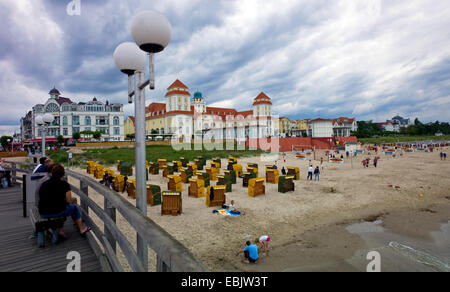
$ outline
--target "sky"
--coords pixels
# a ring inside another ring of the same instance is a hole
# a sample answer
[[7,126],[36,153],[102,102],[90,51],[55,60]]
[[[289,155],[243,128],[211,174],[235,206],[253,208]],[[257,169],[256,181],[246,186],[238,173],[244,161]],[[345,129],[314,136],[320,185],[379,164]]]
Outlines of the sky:
[[354,117],[358,120],[384,121],[398,114],[413,119],[417,117],[422,121],[450,121],[450,2],[446,0],[327,0],[263,0],[159,0],[80,0],[80,15],[68,15],[67,8],[71,0],[0,0],[0,121],[0,135],[9,134],[19,129],[19,121],[36,103],[44,103],[48,98],[48,92],[55,86],[62,94],[76,102],[90,100],[94,97],[102,101],[124,103],[125,115],[133,115],[135,105],[127,103],[127,79],[115,66],[112,55],[115,49],[121,42],[132,41],[130,29],[133,16],[143,10],[155,10],[166,15],[172,26],[172,39],[166,49],[155,56],[156,90],[146,90],[147,103],[164,101],[167,87],[178,78],[189,87],[191,93],[200,90],[209,106],[230,107],[239,110],[249,110],[255,97],[263,91],[272,99],[274,114],[294,119],[313,118]]

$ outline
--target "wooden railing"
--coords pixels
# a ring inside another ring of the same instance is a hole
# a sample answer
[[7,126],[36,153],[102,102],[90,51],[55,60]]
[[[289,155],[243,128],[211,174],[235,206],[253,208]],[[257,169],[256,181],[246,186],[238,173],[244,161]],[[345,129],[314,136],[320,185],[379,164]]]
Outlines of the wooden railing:
[[[92,232],[87,235],[90,244],[100,261],[105,271],[123,272],[124,268],[118,258],[116,248],[118,244],[133,272],[145,272],[147,264],[141,262],[133,246],[116,224],[116,212],[119,212],[128,223],[157,255],[157,262],[156,271],[165,272],[171,271],[176,272],[204,272],[209,270],[193,256],[191,252],[178,241],[119,194],[90,178],[78,173],[66,169],[66,176],[78,181],[79,185],[70,184],[72,192],[80,197],[80,210],[87,225],[91,227]],[[17,172],[30,173],[34,166],[30,163],[27,168],[18,169],[16,162],[9,162],[13,183],[23,178],[17,176]],[[89,187],[104,198],[104,204],[103,208],[95,203],[89,196]],[[104,233],[95,223],[89,215],[91,211],[104,223]],[[99,242],[102,248],[96,243]]]

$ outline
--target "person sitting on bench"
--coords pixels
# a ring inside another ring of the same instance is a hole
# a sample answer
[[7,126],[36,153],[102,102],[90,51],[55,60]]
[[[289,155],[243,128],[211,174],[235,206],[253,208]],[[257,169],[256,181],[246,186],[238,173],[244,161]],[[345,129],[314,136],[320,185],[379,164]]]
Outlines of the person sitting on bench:
[[46,158],[44,164],[43,164],[37,169],[36,170],[34,173],[47,173],[49,168],[53,163],[53,162],[50,158]]
[[33,171],[33,174],[36,173],[37,169],[39,169],[39,167],[40,167],[45,163],[46,157],[41,157],[39,160],[39,164],[37,165]]
[[[51,178],[42,184],[39,191],[39,200],[38,207],[40,215],[43,219],[62,217],[67,217],[71,216],[78,228],[81,235],[85,235],[91,228],[83,225],[80,212],[77,206],[72,203],[72,201],[70,185],[65,181],[61,179],[65,176],[65,171],[63,166],[59,164],[55,164],[52,169]],[[61,236],[65,237],[65,235],[60,232]]]

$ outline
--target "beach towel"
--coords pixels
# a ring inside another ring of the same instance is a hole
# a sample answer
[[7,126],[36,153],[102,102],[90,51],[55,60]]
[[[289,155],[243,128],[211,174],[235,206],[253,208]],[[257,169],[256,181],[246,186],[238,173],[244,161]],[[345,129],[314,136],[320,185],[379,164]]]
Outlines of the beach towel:
[[226,216],[235,216],[240,215],[242,214],[238,211],[232,211],[229,209],[219,209],[221,210],[217,210],[219,214]]

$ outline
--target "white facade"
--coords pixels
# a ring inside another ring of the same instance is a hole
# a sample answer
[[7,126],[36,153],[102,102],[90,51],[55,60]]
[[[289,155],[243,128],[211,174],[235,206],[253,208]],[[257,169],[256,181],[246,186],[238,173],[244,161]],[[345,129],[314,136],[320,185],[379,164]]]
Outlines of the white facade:
[[309,122],[309,128],[311,135],[311,137],[316,138],[325,138],[332,137],[333,135],[333,125],[332,120],[318,119],[317,120],[313,120]]
[[67,139],[71,139],[73,134],[77,132],[90,131],[103,131],[101,140],[106,141],[124,141],[124,113],[122,104],[106,104],[96,100],[95,98],[91,101],[84,103],[74,103],[68,98],[59,97],[59,92],[54,88],[50,93],[50,97],[45,104],[38,104],[33,107],[32,111],[33,139],[38,139],[42,138],[41,128],[37,125],[35,120],[37,116],[49,113],[55,117],[53,123],[49,125],[46,137],[56,137],[60,135]]

